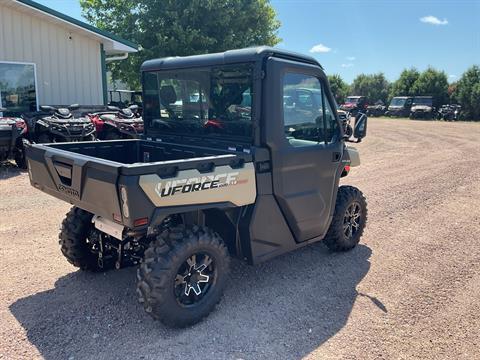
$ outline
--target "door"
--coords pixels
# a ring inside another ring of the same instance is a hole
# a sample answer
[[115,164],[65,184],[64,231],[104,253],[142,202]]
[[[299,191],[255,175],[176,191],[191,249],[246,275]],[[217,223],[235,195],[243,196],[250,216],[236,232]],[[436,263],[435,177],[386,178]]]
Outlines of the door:
[[340,133],[340,125],[333,107],[334,101],[328,88],[325,76],[319,67],[292,62],[287,60],[271,58],[267,63],[268,94],[263,97],[268,99],[265,114],[267,143],[271,149],[273,185],[274,195],[297,242],[301,242],[320,236],[324,236],[328,228],[333,210],[342,167],[343,144]]

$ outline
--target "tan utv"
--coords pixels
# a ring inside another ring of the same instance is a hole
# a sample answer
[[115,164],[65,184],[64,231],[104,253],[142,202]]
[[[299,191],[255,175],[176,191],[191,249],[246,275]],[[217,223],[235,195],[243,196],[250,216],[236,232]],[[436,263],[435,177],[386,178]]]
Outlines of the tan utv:
[[313,58],[273,48],[260,47],[203,55],[158,59],[145,62],[142,67],[144,133],[142,138],[74,143],[34,144],[26,150],[31,184],[42,191],[74,205],[63,221],[59,237],[62,252],[69,262],[83,270],[100,271],[134,265],[138,266],[138,296],[146,311],[169,326],[185,326],[198,322],[214,308],[229,281],[228,277],[230,258],[235,257],[256,264],[320,240],[333,251],[346,251],[356,246],[362,235],[367,219],[366,201],[360,190],[351,186],[339,186],[339,179],[360,163],[358,151],[345,145],[345,141],[359,141],[366,135],[367,119],[365,115],[357,116],[354,129],[339,119],[327,79],[320,64]]

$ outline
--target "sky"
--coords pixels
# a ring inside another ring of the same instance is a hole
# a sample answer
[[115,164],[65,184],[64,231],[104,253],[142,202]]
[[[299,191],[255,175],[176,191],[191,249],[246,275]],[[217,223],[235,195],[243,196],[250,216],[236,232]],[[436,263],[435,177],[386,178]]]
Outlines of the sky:
[[[446,72],[451,82],[457,80],[466,69],[474,64],[480,64],[480,0],[270,0],[282,25],[278,35],[283,39],[278,47],[314,56],[323,66],[327,74],[340,74],[345,81],[350,82],[360,73],[374,73],[383,72],[390,81],[395,80],[404,68],[414,67],[424,71],[429,65]],[[81,9],[77,0],[36,0],[44,5],[81,20]]]

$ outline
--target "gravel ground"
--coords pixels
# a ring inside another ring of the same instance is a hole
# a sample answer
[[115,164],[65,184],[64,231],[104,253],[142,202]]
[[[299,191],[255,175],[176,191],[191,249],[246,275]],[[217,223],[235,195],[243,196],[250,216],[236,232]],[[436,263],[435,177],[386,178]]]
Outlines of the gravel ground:
[[361,151],[362,167],[354,169],[343,182],[357,186],[363,190],[369,202],[369,222],[360,246],[345,254],[330,254],[321,242],[255,267],[234,261],[230,284],[220,305],[205,321],[188,329],[171,330],[152,320],[137,303],[134,289],[136,272],[133,268],[101,274],[80,273],[62,258],[57,245],[58,226],[70,206],[30,187],[26,173],[20,173],[10,166],[0,169],[0,359],[42,358],[53,359],[155,359],[192,358],[245,359],[274,358],[363,359],[374,358],[479,359],[480,336],[480,169],[476,164],[476,156],[480,151],[480,124],[370,119],[368,138],[357,146]]

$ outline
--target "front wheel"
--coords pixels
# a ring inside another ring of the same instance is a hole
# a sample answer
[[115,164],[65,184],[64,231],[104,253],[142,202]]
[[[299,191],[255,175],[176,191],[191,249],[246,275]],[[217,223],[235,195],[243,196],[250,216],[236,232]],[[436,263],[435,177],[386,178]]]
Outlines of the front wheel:
[[145,310],[155,318],[172,327],[184,327],[198,322],[210,313],[220,300],[227,281],[229,266],[229,256],[225,245],[219,235],[206,227],[193,226],[187,227],[183,225],[167,229],[154,240],[146,251],[142,263],[137,272],[139,301],[144,305]]
[[341,186],[338,190],[334,215],[328,231],[325,237],[324,242],[329,249],[333,251],[346,251],[355,247],[359,242],[364,230],[367,220],[367,204],[365,198],[360,190],[351,186]]

